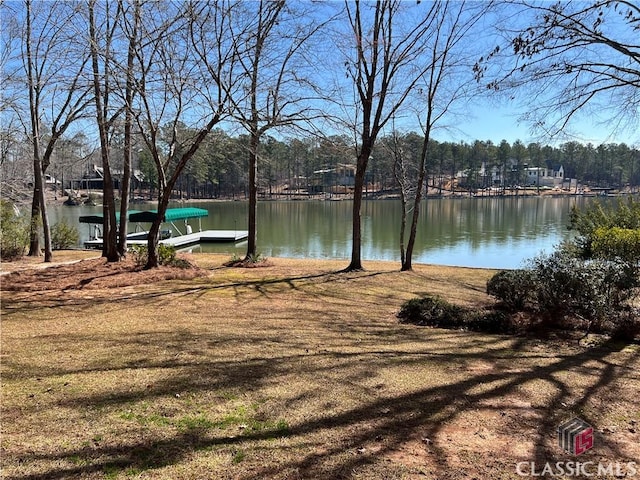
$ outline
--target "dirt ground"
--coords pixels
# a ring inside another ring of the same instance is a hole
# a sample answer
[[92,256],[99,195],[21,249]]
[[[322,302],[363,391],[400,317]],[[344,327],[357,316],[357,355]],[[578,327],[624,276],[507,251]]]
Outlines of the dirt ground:
[[[613,475],[554,475],[559,478],[628,478],[636,461],[640,478],[640,346],[580,336],[513,337],[424,328],[399,324],[395,315],[404,301],[422,293],[434,293],[460,304],[482,309],[492,301],[483,291],[492,271],[419,265],[414,272],[399,272],[397,265],[386,262],[365,262],[365,272],[341,273],[344,261],[271,259],[267,268],[225,268],[226,257],[205,254],[188,256],[192,269],[139,270],[129,261],[110,265],[93,252],[56,252],[54,265],[45,266],[33,259],[2,265],[2,354],[2,457],[3,479],[109,478],[201,479],[506,479],[539,476],[546,462],[591,462],[582,473],[591,474],[598,464],[614,466]],[[594,447],[578,457],[559,448],[556,427],[575,416],[594,427]]]

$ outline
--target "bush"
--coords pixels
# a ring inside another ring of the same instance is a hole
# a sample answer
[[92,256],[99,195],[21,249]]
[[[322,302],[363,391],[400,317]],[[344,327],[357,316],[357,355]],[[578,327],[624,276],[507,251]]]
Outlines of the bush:
[[426,295],[422,297],[409,300],[402,306],[398,316],[402,323],[411,323],[419,325],[425,325],[437,327],[460,328],[464,325],[465,321],[464,317],[467,313],[466,309],[452,304],[437,296]]
[[158,248],[158,257],[160,265],[174,265],[176,261],[177,257],[177,253],[175,247],[163,244],[159,244],[157,248]]
[[[620,198],[615,205],[603,206],[600,202],[594,201],[581,210],[574,206],[571,211],[569,229],[577,231],[578,235],[574,241],[580,252],[581,258],[588,259],[594,256],[593,245],[597,230],[602,229],[608,230],[616,227],[627,230],[640,230],[640,202],[630,197],[626,202]],[[606,250],[601,249],[599,253],[601,257],[610,259],[615,255],[615,251],[611,251],[608,255]]]
[[148,257],[148,250],[146,246],[140,245],[132,245],[127,248],[133,260],[138,267],[142,267],[146,265]]
[[496,310],[487,311],[470,309],[452,304],[437,296],[426,295],[419,298],[411,299],[403,304],[398,314],[401,323],[409,323],[424,326],[452,329],[459,329],[491,333],[515,333],[520,329],[512,322],[510,316],[504,312]]
[[267,267],[272,266],[271,262],[265,257],[260,253],[248,255],[247,257],[243,258],[238,257],[238,255],[234,253],[231,259],[223,265],[229,267],[246,268]]
[[538,257],[530,261],[528,268],[521,270],[497,272],[487,283],[487,293],[495,297],[508,309],[516,311],[529,309],[537,313],[547,326],[564,327],[569,323],[564,320],[577,319],[590,328],[618,335],[630,334],[639,328],[636,321],[632,321],[634,309],[631,304],[640,284],[636,267],[628,262],[602,259],[584,260],[567,255],[564,248],[550,255]]
[[616,339],[626,340],[627,339],[632,339],[639,335],[640,335],[640,310],[631,308],[622,315],[613,325],[609,331],[611,332],[611,336]]
[[627,202],[619,201],[616,206],[604,206],[595,201],[582,211],[575,207],[571,210],[571,223],[569,228],[578,231],[575,241],[562,243],[553,254],[532,259],[526,269],[498,272],[487,282],[487,293],[493,296],[507,308],[515,311],[528,309],[537,313],[547,326],[563,327],[577,320],[584,325],[613,335],[631,338],[640,330],[637,311],[633,306],[633,300],[640,290],[640,203],[630,198]]
[[508,309],[514,311],[523,310],[532,300],[532,296],[535,289],[534,284],[534,277],[531,271],[521,269],[519,270],[503,270],[496,273],[487,283],[487,293],[497,299]]
[[22,216],[19,213],[12,203],[5,200],[0,200],[0,258],[3,260],[13,260],[22,257],[25,253],[29,240],[29,222]]
[[76,228],[67,224],[63,219],[62,221],[56,223],[51,229],[51,234],[52,250],[58,250],[67,249],[73,246],[76,246],[79,240],[79,232]]
[[465,329],[473,331],[497,334],[510,334],[520,332],[521,328],[513,322],[511,316],[506,313],[506,312],[498,310],[491,310],[493,311],[477,312],[471,312],[465,324]]
[[[188,268],[192,265],[187,261],[177,257],[177,253],[174,246],[162,244],[158,244],[157,248],[158,250],[158,260],[160,265],[177,267],[180,268]],[[142,267],[147,264],[148,256],[148,249],[146,245],[132,245],[129,249],[133,259],[137,266]]]
[[617,227],[606,228],[600,227],[593,231],[591,247],[592,253],[594,257],[608,259],[614,258],[622,260],[631,264],[638,264],[640,261],[640,228],[632,229]]
[[627,301],[631,299],[638,284],[638,280],[633,269],[627,263],[600,259],[584,261],[557,252],[548,256],[540,256],[532,261],[532,273],[536,280],[535,297],[536,309],[550,316],[569,315],[577,315],[589,321],[601,320],[607,317],[613,317],[623,309]]

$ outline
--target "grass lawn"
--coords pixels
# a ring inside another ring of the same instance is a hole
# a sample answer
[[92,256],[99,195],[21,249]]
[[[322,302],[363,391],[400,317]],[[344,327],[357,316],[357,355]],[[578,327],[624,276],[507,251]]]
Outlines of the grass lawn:
[[[404,301],[422,293],[436,293],[453,302],[479,308],[492,303],[483,291],[492,271],[419,265],[414,272],[399,272],[397,263],[365,262],[365,272],[337,273],[347,261],[270,259],[271,266],[260,268],[223,268],[227,257],[201,254],[188,256],[201,270],[173,278],[174,271],[129,272],[126,266],[105,265],[101,258],[37,269],[27,262],[3,265],[2,285],[2,474],[5,479],[120,478],[187,479],[517,479],[516,464],[523,461],[543,466],[546,461],[640,462],[640,346],[572,337],[512,337],[433,329],[399,324],[395,315]],[[595,427],[595,447],[577,458],[559,449],[555,427],[576,415]],[[69,261],[81,257],[69,252],[55,257]]]

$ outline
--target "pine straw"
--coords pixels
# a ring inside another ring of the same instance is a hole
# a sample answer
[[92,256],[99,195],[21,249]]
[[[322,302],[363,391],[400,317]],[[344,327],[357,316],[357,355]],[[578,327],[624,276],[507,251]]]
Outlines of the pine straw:
[[108,262],[103,258],[92,258],[78,262],[63,263],[54,265],[49,268],[23,269],[5,274],[2,279],[2,289],[6,291],[44,291],[63,292],[69,290],[112,288],[137,285],[152,284],[162,280],[192,279],[203,275],[203,271],[195,266],[180,268],[164,266],[154,269],[145,269],[130,258],[124,259],[118,262]]

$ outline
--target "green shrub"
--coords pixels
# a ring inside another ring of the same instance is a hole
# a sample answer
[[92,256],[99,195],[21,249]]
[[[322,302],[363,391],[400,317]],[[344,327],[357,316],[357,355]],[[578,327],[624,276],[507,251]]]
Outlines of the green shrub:
[[633,300],[638,293],[640,285],[637,266],[619,259],[613,260],[600,259],[584,260],[568,255],[566,249],[562,248],[550,255],[542,255],[531,260],[527,268],[520,270],[498,272],[487,282],[487,293],[499,300],[502,305],[513,311],[529,310],[536,313],[545,326],[563,328],[580,326],[619,336],[635,335],[640,328],[634,314]]
[[21,216],[13,204],[5,200],[0,200],[0,258],[3,260],[13,260],[22,257],[25,253],[29,240],[29,222],[25,217]]
[[630,198],[626,202],[618,201],[616,205],[604,206],[598,202],[590,203],[583,211],[573,206],[569,228],[579,232],[575,239],[561,244],[552,255],[542,255],[531,260],[526,269],[498,272],[487,282],[487,293],[495,297],[505,307],[512,310],[530,310],[537,313],[540,319],[544,319],[546,326],[563,327],[579,324],[619,337],[632,338],[640,331],[637,308],[632,305],[640,290],[640,202]]
[[[589,259],[594,255],[593,244],[597,230],[602,228],[607,229],[617,228],[635,230],[640,229],[640,201],[636,201],[633,197],[629,197],[626,202],[620,199],[614,204],[604,205],[597,201],[591,203],[583,209],[578,209],[576,205],[571,209],[569,229],[574,230],[578,233],[574,241],[580,252],[582,258]],[[600,256],[607,251],[601,250]],[[610,255],[602,258],[612,258]]]
[[263,256],[261,253],[251,254],[244,258],[240,258],[235,252],[231,259],[223,265],[230,267],[250,268],[259,267],[267,267],[271,265],[267,257]]
[[615,227],[608,228],[604,227],[600,227],[593,231],[591,249],[594,257],[607,259],[616,258],[632,264],[638,264],[640,261],[640,228],[634,229]]
[[[163,244],[158,244],[157,249],[159,265],[171,266],[181,268],[188,268],[192,266],[188,261],[178,258],[176,250],[174,246]],[[145,245],[134,245],[128,248],[137,266],[141,267],[146,265],[148,258],[148,247]]]
[[401,323],[409,323],[424,326],[452,329],[459,329],[490,333],[514,333],[521,331],[519,327],[512,323],[511,318],[506,312],[495,310],[476,310],[454,305],[437,296],[426,295],[422,297],[411,299],[403,304],[398,314]]
[[159,244],[157,248],[158,248],[158,257],[160,265],[173,265],[176,260],[177,253],[175,247],[168,245],[163,244]]
[[76,228],[67,224],[65,220],[63,220],[53,225],[51,229],[51,234],[52,250],[58,250],[67,249],[73,246],[76,246],[79,240],[79,232]]
[[472,331],[482,332],[494,334],[510,334],[520,332],[521,328],[513,322],[511,316],[504,311],[496,310],[489,310],[491,311],[472,312],[467,318],[465,325],[465,329]]
[[634,295],[634,290],[639,284],[633,268],[623,262],[598,259],[585,261],[557,253],[546,256],[541,256],[531,261],[531,269],[535,279],[535,303],[537,309],[553,318],[563,315],[577,315],[589,321],[598,320],[614,316],[624,308],[626,304]]
[[636,338],[640,333],[640,309],[635,309],[631,308],[622,314],[612,326],[611,329],[606,331],[611,332],[611,336],[616,339],[626,340]]
[[141,245],[132,245],[127,248],[133,260],[138,267],[142,267],[146,265],[148,257],[148,251],[147,246]]
[[487,294],[496,298],[507,308],[514,311],[523,310],[532,300],[532,296],[535,288],[534,283],[534,277],[531,271],[523,269],[517,270],[503,270],[496,273],[487,283]]
[[422,297],[409,300],[402,306],[398,316],[402,323],[411,323],[419,325],[425,325],[437,327],[460,328],[464,325],[467,312],[464,308],[451,304],[442,298],[437,296],[426,295]]

